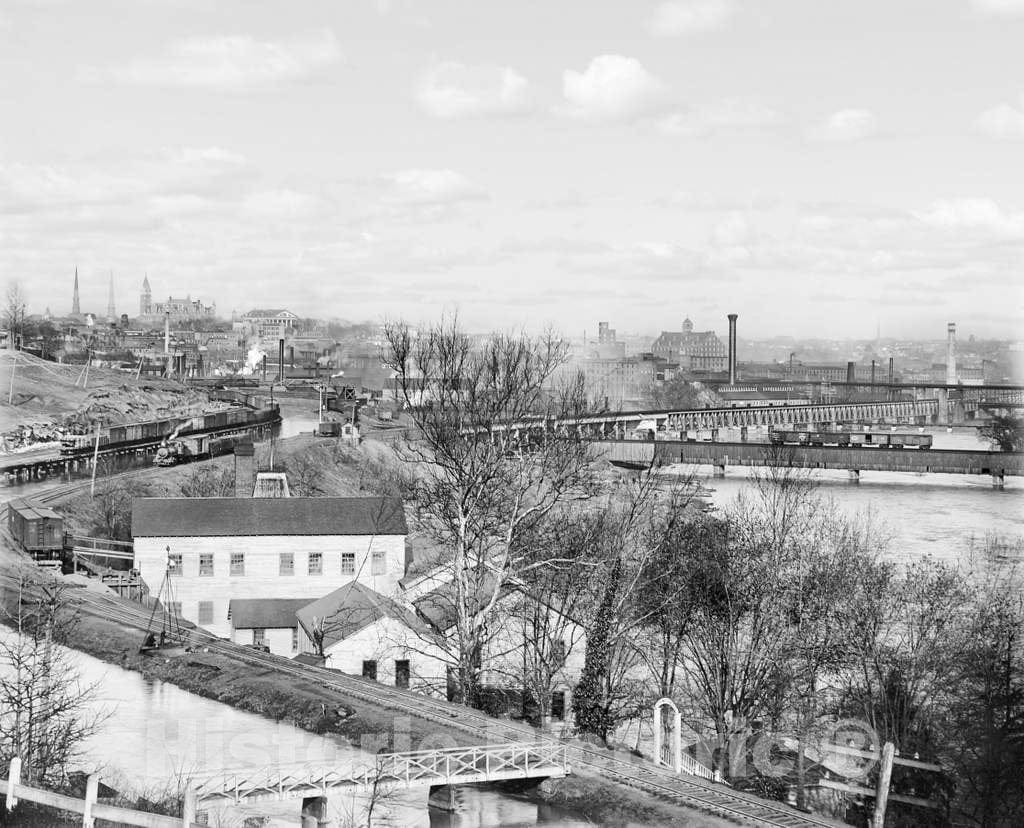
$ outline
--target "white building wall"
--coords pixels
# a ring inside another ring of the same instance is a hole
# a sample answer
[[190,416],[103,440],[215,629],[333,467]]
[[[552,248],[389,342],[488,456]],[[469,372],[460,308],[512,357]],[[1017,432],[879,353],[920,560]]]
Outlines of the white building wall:
[[[213,603],[213,623],[202,625],[214,634],[226,638],[232,636],[227,607],[232,599],[286,598],[320,598],[354,579],[385,595],[393,595],[404,572],[405,540],[403,535],[381,536],[247,536],[225,537],[135,537],[135,566],[154,595],[159,588],[166,568],[167,548],[182,555],[182,575],[170,578],[174,600],[180,603],[182,617],[198,624],[200,600]],[[231,553],[245,553],[245,575],[231,576],[230,570]],[[294,575],[280,575],[280,557],[281,552],[292,552],[294,561]],[[200,554],[213,553],[213,576],[199,576]],[[310,552],[322,554],[323,575],[308,575]],[[384,574],[373,575],[372,553],[378,550],[384,553]],[[342,573],[342,552],[354,554],[355,573]]]
[[387,616],[325,649],[326,666],[352,675],[362,675],[363,660],[377,660],[377,682],[390,685],[395,685],[395,660],[408,660],[410,664],[410,688],[417,689],[427,686],[444,692],[446,669],[446,663],[435,646],[421,638],[397,619]]
[[[293,648],[293,628],[270,628],[264,630],[264,644],[268,646],[271,653],[284,656],[290,658],[299,652],[298,647]],[[249,645],[254,643],[253,636],[254,629],[249,628],[232,629],[230,638],[234,643],[242,645]]]

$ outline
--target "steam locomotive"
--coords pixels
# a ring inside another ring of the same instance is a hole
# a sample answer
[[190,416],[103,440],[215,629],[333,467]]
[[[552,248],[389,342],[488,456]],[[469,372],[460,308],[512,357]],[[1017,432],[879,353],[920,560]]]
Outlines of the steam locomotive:
[[204,459],[230,453],[233,447],[234,441],[231,437],[211,437],[207,435],[195,435],[191,436],[169,438],[160,444],[155,454],[154,465],[161,466],[172,466],[198,459]]

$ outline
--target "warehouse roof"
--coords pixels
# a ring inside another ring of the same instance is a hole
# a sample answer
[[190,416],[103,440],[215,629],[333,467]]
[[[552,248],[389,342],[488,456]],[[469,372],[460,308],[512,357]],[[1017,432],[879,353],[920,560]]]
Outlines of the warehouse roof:
[[137,498],[133,500],[132,531],[133,537],[178,537],[316,535],[407,535],[407,529],[402,503],[399,498],[365,497],[338,497],[292,498]]
[[324,648],[328,647],[348,637],[384,617],[391,617],[400,621],[413,631],[422,630],[423,626],[412,611],[406,609],[393,600],[356,581],[352,581],[314,602],[305,604],[296,614],[301,625],[312,639],[312,632],[319,619],[325,629]]
[[232,599],[229,603],[230,620],[234,629],[262,628],[266,629],[293,628],[297,626],[296,611],[310,603],[309,598],[287,599]]

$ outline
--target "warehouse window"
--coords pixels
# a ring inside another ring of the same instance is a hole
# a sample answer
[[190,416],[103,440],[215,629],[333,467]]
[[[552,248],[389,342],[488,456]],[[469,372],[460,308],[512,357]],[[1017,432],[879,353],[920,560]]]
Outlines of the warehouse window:
[[182,553],[168,553],[167,560],[167,572],[168,576],[180,576],[183,574],[182,559]]
[[308,575],[321,575],[323,572],[323,568],[322,553],[318,552],[309,552],[308,569]]
[[385,552],[381,550],[376,550],[373,552],[372,563],[372,575],[382,575],[386,573],[386,567]]
[[299,641],[298,634],[298,628],[292,628],[292,651],[295,652],[298,650]]
[[199,556],[199,576],[213,576],[214,570],[213,553],[201,553]]
[[355,570],[355,557],[354,553],[344,552],[341,555],[341,574],[354,574]]
[[279,575],[284,576],[289,576],[294,575],[294,553],[289,552],[287,553],[280,553],[279,560]]
[[265,629],[261,628],[253,628],[253,644],[258,645],[265,645],[265,641],[266,635]]
[[245,557],[244,553],[238,552],[232,552],[230,558],[230,573],[232,576],[245,574]]
[[213,624],[213,614],[214,610],[212,601],[200,601],[198,604],[198,619],[197,623],[201,625],[209,624]]

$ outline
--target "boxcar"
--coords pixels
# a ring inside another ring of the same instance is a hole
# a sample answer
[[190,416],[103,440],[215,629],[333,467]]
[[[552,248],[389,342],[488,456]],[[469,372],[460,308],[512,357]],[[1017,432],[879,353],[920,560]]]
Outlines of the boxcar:
[[19,499],[10,501],[8,511],[8,529],[24,550],[36,556],[48,557],[61,552],[63,548],[63,519],[56,511],[28,499]]

